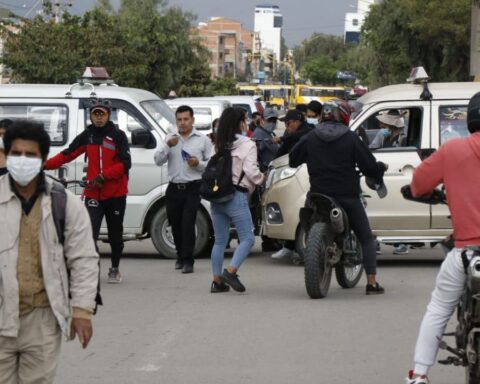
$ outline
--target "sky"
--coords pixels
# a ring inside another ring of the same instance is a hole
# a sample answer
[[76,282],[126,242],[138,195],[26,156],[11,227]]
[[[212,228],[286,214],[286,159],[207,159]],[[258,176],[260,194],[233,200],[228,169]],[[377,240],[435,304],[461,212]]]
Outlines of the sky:
[[[256,5],[263,4],[271,4],[278,5],[283,16],[283,35],[289,49],[301,43],[301,41],[308,38],[314,33],[323,33],[342,36],[344,27],[345,13],[350,12],[355,12],[357,0],[229,0],[169,0],[169,6],[178,6],[187,11],[197,15],[197,22],[206,22],[212,17],[224,17],[240,21],[246,28],[253,30],[254,22],[254,10]],[[32,16],[40,8],[41,0],[0,0],[0,6],[9,8],[17,14]],[[82,14],[95,5],[96,0],[56,0],[62,3],[73,3],[72,7],[67,8],[71,13]],[[118,8],[121,0],[110,0],[111,4]]]

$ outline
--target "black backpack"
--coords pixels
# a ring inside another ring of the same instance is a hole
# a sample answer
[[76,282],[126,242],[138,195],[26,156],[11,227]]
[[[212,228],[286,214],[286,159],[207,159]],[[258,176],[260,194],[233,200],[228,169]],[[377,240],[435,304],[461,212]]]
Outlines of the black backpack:
[[[63,185],[59,183],[54,181],[52,184],[51,195],[51,200],[52,214],[58,239],[61,245],[63,246],[65,241],[65,233],[66,209],[67,197],[65,189]],[[96,297],[95,299],[96,305],[93,313],[96,314],[98,305],[103,305],[103,302],[100,291],[100,278],[99,278]],[[70,276],[70,272],[67,267],[68,276]]]
[[243,170],[237,185],[234,185],[232,179],[232,160],[231,151],[227,149],[223,149],[211,157],[202,176],[200,188],[200,194],[202,198],[211,202],[220,203],[226,202],[232,199],[236,190],[247,190],[239,185],[244,175]]

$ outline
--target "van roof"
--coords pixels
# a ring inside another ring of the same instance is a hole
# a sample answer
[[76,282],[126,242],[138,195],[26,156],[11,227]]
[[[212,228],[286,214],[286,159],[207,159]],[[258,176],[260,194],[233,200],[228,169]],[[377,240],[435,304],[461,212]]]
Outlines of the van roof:
[[188,104],[197,105],[214,105],[223,104],[230,105],[230,101],[223,99],[214,99],[210,97],[193,97],[189,98],[181,98],[169,99],[165,99],[165,102],[170,105],[183,105],[181,104],[190,105]]
[[[2,84],[0,87],[0,98],[63,98],[67,99],[66,94],[72,85],[58,84]],[[103,86],[95,86],[95,92],[98,97],[112,99],[127,99],[138,102],[147,100],[158,99],[160,98],[153,93],[148,91],[134,88],[111,86],[101,85]],[[71,90],[72,98],[89,98],[93,89],[89,86],[76,86]]]
[[[358,99],[358,102],[364,104],[374,104],[379,102],[394,101],[407,101],[420,100],[420,96],[423,90],[423,84],[400,84],[382,87],[367,93]],[[428,83],[428,88],[433,96],[433,100],[470,99],[475,93],[480,92],[480,82],[452,82],[450,83]]]

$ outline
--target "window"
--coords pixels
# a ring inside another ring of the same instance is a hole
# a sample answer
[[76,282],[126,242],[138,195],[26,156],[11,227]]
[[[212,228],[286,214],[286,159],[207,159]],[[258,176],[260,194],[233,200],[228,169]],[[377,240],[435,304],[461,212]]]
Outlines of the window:
[[283,24],[283,17],[281,16],[274,16],[274,28],[281,28]]
[[440,140],[440,145],[451,139],[465,137],[469,135],[469,132],[467,126],[467,106],[443,106],[439,108],[439,118]]
[[359,24],[359,20],[357,19],[353,19],[352,22],[353,27],[354,26],[358,26]]
[[412,149],[420,148],[421,138],[422,119],[423,109],[416,107],[395,110],[403,117],[404,124],[404,128],[400,130],[398,137],[391,145],[384,145],[384,136],[385,130],[381,128],[378,118],[381,114],[386,114],[392,111],[391,109],[382,110],[371,116],[361,124],[362,131],[363,129],[367,138],[367,143],[372,150],[378,149],[395,150],[401,147],[412,147]]
[[34,120],[43,124],[50,137],[52,146],[59,146],[63,145],[67,142],[68,114],[68,108],[64,105],[54,105],[40,104],[30,105],[26,104],[22,105],[6,104],[2,104],[0,107],[0,119],[8,118],[13,120],[24,119],[29,119]]

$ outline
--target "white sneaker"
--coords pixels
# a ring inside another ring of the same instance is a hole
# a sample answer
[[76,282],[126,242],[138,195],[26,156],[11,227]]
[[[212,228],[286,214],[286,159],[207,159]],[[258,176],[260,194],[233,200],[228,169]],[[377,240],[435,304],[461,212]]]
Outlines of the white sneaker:
[[398,246],[394,247],[393,254],[400,255],[407,254],[409,253],[408,249],[408,245],[404,244],[399,244]]
[[405,380],[405,383],[408,384],[428,384],[430,383],[427,376],[425,375],[414,378],[413,376],[414,376],[413,370],[411,370],[408,372],[408,376]]
[[281,259],[289,257],[292,257],[294,253],[295,252],[291,250],[286,248],[283,248],[281,249],[270,256],[274,259]]

